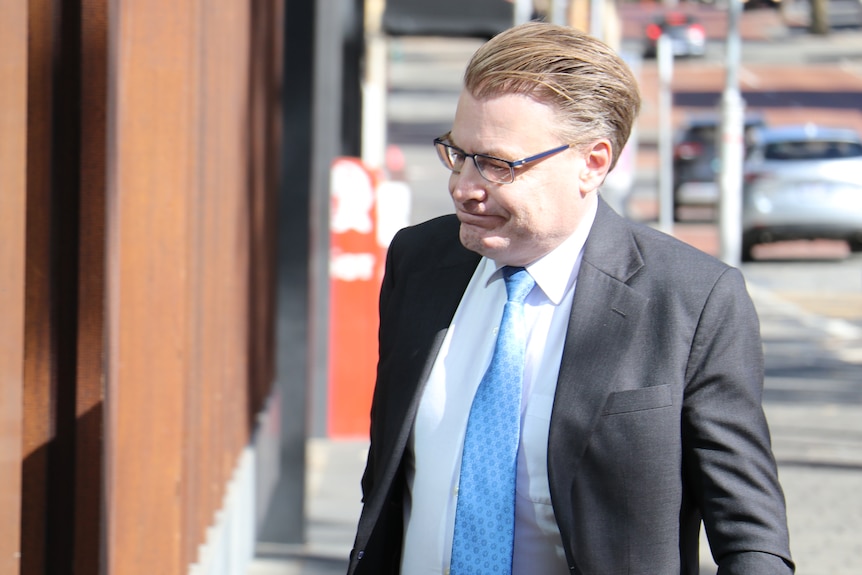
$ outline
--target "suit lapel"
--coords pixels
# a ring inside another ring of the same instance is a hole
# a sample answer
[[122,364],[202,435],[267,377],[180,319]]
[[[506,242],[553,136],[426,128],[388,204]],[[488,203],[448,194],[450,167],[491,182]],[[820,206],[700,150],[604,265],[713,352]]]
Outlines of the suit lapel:
[[578,278],[561,364],[551,421],[549,443],[549,469],[553,480],[555,467],[569,476],[584,452],[592,430],[598,420],[620,363],[614,355],[638,323],[649,299],[628,285],[628,281],[644,264],[627,222],[600,201],[597,215],[585,247],[584,257]]
[[430,356],[435,357],[437,350],[427,347],[441,330],[445,333],[450,324],[455,311],[474,272],[480,258],[477,254],[464,250],[458,252],[457,256],[442,262],[430,269],[426,268],[410,276],[406,293],[415,294],[416,311],[410,311],[413,315],[417,348],[421,357]]
[[414,370],[406,381],[417,382],[417,389],[410,392],[412,396],[422,386],[427,379],[448,328],[478,261],[478,257],[465,259],[455,265],[444,265],[437,269],[422,271],[411,276],[408,281],[407,293],[416,294],[416,310],[411,312],[414,318],[413,331],[409,336],[411,340],[411,351],[404,358],[411,358],[412,366],[407,369]]
[[[436,266],[424,268],[408,275],[405,292],[411,294],[411,303],[414,307],[406,311],[412,319],[411,329],[402,335],[405,339],[403,348],[406,352],[398,356],[398,364],[393,371],[399,374],[399,384],[390,388],[393,401],[389,408],[391,414],[403,414],[403,420],[389,422],[397,427],[397,432],[391,436],[393,440],[385,449],[387,465],[383,480],[384,484],[389,484],[395,476],[409,437],[421,395],[457,307],[480,259],[479,255],[462,248]],[[388,438],[384,436],[382,440],[386,442]]]
[[[440,245],[439,253],[449,254],[438,260],[427,257],[407,263],[413,270],[406,271],[403,278],[397,278],[405,284],[398,288],[399,302],[391,305],[403,307],[403,316],[389,316],[387,330],[396,332],[398,353],[392,353],[392,365],[387,366],[384,380],[388,383],[385,394],[387,419],[371,423],[379,430],[371,447],[375,457],[383,466],[381,473],[375,479],[374,496],[365,503],[356,541],[357,549],[364,548],[388,498],[393,491],[392,487],[400,468],[422,392],[454,314],[480,257],[462,247],[457,232],[458,221],[453,216],[442,221],[428,233],[408,240]],[[408,301],[400,301],[401,297],[408,297]]]

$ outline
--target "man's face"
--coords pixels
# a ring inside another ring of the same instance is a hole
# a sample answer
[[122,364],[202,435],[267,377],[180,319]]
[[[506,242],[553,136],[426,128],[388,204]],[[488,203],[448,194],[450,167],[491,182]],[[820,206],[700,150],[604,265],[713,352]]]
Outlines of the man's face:
[[[503,265],[526,265],[549,253],[573,233],[590,203],[597,201],[595,192],[608,168],[603,163],[603,151],[584,154],[573,148],[515,170],[515,181],[510,184],[498,184],[487,181],[479,173],[469,157],[460,173],[451,173],[449,188],[460,223],[460,238],[464,246]],[[532,156],[568,143],[556,136],[558,121],[552,107],[522,95],[506,95],[478,100],[465,90],[460,96],[450,137],[452,144],[468,153],[481,153],[512,161]],[[610,156],[609,146],[599,145]]]

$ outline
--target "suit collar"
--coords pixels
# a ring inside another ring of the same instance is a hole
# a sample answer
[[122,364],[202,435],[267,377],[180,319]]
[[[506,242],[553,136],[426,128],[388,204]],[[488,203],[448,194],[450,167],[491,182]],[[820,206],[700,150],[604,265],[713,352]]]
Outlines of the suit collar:
[[[562,503],[564,507],[570,482],[579,465],[608,396],[613,390],[619,364],[611,356],[638,326],[646,310],[649,297],[627,284],[645,265],[629,224],[600,200],[596,219],[586,245],[569,321],[552,414],[549,442],[549,474],[555,506]],[[571,528],[566,517],[559,526],[564,533]]]
[[643,266],[644,262],[639,248],[631,231],[630,223],[611,209],[604,200],[599,197],[597,214],[585,247],[584,262],[599,271],[623,283],[627,283]]

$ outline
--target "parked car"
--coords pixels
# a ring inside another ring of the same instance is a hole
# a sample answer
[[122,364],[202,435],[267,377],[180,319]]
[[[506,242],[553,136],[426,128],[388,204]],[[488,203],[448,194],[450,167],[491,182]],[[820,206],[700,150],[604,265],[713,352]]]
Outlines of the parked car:
[[782,4],[782,0],[742,0],[743,10],[751,10],[761,8],[765,8],[780,9]]
[[[679,208],[683,206],[717,206],[719,198],[719,187],[717,181],[719,168],[718,147],[719,133],[721,126],[721,114],[705,114],[690,117],[681,128],[673,149],[673,162],[672,166],[673,178],[674,213],[676,218]],[[752,130],[766,126],[766,121],[760,113],[752,111],[745,115],[744,138],[749,140]]]
[[678,11],[667,11],[657,15],[646,27],[643,50],[644,57],[655,57],[657,53],[658,41],[663,33],[671,39],[670,45],[674,56],[696,57],[704,56],[706,49],[706,38],[705,29],[693,15]]
[[809,125],[763,128],[756,131],[746,155],[744,171],[742,226],[742,260],[751,260],[753,246],[759,243],[785,240],[826,238],[846,240],[853,251],[862,251],[862,136],[852,129]]

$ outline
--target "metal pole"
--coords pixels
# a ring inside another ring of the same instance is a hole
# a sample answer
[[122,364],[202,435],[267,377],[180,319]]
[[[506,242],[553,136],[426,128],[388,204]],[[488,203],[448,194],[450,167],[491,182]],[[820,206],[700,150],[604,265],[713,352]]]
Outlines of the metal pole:
[[530,21],[532,16],[533,6],[532,0],[515,0],[513,15],[514,25],[516,25]]
[[590,0],[590,4],[589,31],[590,35],[600,40],[604,40],[604,4],[606,0]]
[[[311,236],[315,226],[309,217],[312,203],[312,163],[320,150],[315,145],[319,132],[309,113],[315,100],[315,84],[320,81],[315,75],[316,31],[326,21],[320,17],[317,3],[289,3],[284,12],[283,75],[296,83],[291,90],[281,90],[283,140],[294,144],[281,146],[281,181],[278,198],[276,315],[275,319],[276,345],[275,353],[277,396],[281,403],[279,422],[280,434],[279,480],[269,499],[267,516],[257,532],[258,542],[299,545],[305,541],[306,446],[309,418],[306,407],[311,393],[311,376],[309,336],[315,325],[324,325],[325,316],[318,317],[308,311],[312,292],[310,271],[315,259],[326,253],[326,247],[314,252]],[[325,59],[316,63],[318,68],[330,62]]]
[[673,225],[673,185],[672,162],[672,93],[671,86],[673,71],[673,53],[670,39],[665,33],[658,38],[657,52],[659,79],[658,117],[659,125],[658,139],[659,151],[659,176],[658,180],[659,226],[661,230],[671,234]]
[[341,144],[342,111],[343,23],[340,3],[336,0],[316,0],[315,9],[313,54],[314,58],[313,97],[311,109],[312,121],[312,160],[310,213],[310,248],[309,275],[310,290],[309,311],[311,321],[308,344],[311,387],[312,435],[324,437],[326,429],[326,407],[328,403],[329,359],[329,310],[330,188],[330,172],[333,160],[344,153]]
[[386,86],[387,64],[387,41],[381,25],[385,2],[381,0],[367,0],[365,4],[365,22],[366,62],[365,73],[362,84],[362,161],[371,169],[383,169],[386,143],[386,107],[387,91]]
[[565,25],[567,21],[566,13],[567,15],[568,1],[566,0],[551,0],[551,22],[560,25]]
[[741,214],[742,210],[742,183],[744,116],[744,103],[739,88],[739,73],[741,46],[739,23],[742,8],[741,0],[728,0],[728,33],[726,43],[726,81],[721,104],[722,119],[720,149],[720,166],[719,181],[720,199],[719,203],[720,249],[721,259],[730,265],[738,266],[741,260],[742,238]]

